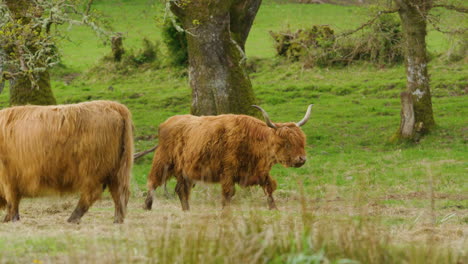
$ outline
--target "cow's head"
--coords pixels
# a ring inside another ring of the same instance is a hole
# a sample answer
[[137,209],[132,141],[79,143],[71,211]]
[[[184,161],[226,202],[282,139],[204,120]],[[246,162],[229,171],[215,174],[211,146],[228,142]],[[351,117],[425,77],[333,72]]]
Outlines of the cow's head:
[[274,130],[274,136],[272,140],[272,148],[276,161],[287,167],[300,167],[305,164],[306,160],[305,144],[306,140],[305,135],[300,127],[306,123],[310,117],[312,106],[312,103],[308,108],[306,113],[303,119],[296,123],[292,122],[284,123],[273,123],[270,119],[266,111],[260,107],[255,105],[253,106],[261,111],[265,120],[267,126]]

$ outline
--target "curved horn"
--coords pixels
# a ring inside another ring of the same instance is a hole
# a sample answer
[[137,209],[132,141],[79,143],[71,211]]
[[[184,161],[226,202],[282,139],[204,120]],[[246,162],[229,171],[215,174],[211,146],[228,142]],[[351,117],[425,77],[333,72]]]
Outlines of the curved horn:
[[304,117],[301,121],[297,122],[296,125],[300,127],[304,125],[309,119],[311,114],[311,111],[313,104],[310,104],[308,107],[308,108]]
[[252,107],[254,107],[261,111],[265,120],[265,121],[268,126],[268,127],[272,128],[277,129],[276,125],[274,124],[273,123],[270,119],[266,111],[260,107],[256,105],[252,105]]

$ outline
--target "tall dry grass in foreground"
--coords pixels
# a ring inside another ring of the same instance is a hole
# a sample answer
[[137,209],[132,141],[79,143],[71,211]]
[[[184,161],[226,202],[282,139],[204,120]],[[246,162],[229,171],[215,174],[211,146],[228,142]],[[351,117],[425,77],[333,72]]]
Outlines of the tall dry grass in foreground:
[[168,199],[158,194],[153,211],[142,211],[143,194],[138,194],[131,201],[126,223],[122,225],[111,225],[112,211],[112,201],[106,197],[95,205],[79,226],[64,223],[69,211],[75,202],[75,198],[66,198],[64,202],[49,198],[24,201],[22,223],[0,225],[0,263],[236,263],[461,263],[467,263],[467,227],[465,222],[466,208],[455,212],[450,208],[437,208],[437,197],[428,181],[427,191],[416,197],[412,194],[404,199],[417,198],[425,206],[388,206],[381,203],[383,198],[374,194],[382,191],[372,191],[365,180],[356,183],[355,190],[345,195],[337,186],[329,186],[322,197],[314,197],[299,184],[297,190],[279,191],[277,196],[279,211],[267,211],[265,198],[258,188],[238,190],[230,210],[221,210],[219,189],[213,185],[199,185],[194,189],[191,212],[185,213],[181,211],[178,199],[174,196]]

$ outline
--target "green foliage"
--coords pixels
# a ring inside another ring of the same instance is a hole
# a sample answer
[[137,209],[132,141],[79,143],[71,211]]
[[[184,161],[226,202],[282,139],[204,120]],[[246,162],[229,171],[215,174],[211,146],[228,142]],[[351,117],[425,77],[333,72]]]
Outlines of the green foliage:
[[326,67],[336,65],[346,66],[355,61],[367,61],[379,64],[391,64],[403,62],[403,49],[401,45],[402,35],[400,24],[398,18],[394,15],[383,15],[377,19],[369,31],[360,34],[356,37],[348,38],[338,38],[331,27],[327,25],[315,25],[308,29],[300,29],[295,32],[289,30],[276,33],[270,32],[275,42],[277,54],[293,61],[302,60],[306,67],[315,67],[313,66]]
[[458,36],[454,36],[453,43],[448,52],[447,53],[447,60],[450,62],[457,62],[465,59],[468,58],[468,33],[465,32],[465,33]]
[[308,29],[300,29],[295,32],[289,30],[277,33],[270,30],[270,34],[273,38],[275,42],[275,47],[278,55],[283,56],[293,61],[296,61],[307,55],[310,49],[321,49],[319,48],[327,49],[333,44],[334,38],[334,30],[326,25],[315,25]]
[[115,78],[123,74],[133,74],[139,71],[146,70],[151,70],[159,69],[161,65],[161,54],[159,46],[160,46],[159,41],[152,41],[144,37],[141,41],[141,48],[136,50],[127,50],[123,53],[121,61],[117,62],[114,59],[112,54],[106,55],[95,65],[87,72],[90,77],[101,79],[110,79]]
[[159,56],[159,42],[153,42],[147,39],[148,38],[143,38],[142,43],[142,49],[141,49],[136,52],[135,53],[131,52],[126,56],[124,56],[124,58],[123,63],[126,64],[131,63],[129,64],[134,64],[136,66],[140,66],[146,64],[154,64],[154,66],[159,66],[158,58]]
[[176,26],[181,27],[181,24],[178,18],[174,18],[174,20],[168,19],[166,21],[163,25],[162,32],[162,39],[167,48],[168,52],[168,59],[171,65],[176,66],[187,67],[188,63],[187,40],[186,39],[185,32],[177,30]]

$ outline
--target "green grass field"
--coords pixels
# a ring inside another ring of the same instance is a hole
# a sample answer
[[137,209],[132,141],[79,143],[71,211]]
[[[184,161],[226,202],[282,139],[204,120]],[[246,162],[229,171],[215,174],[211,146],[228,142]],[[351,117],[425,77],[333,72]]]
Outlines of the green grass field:
[[[147,173],[151,165],[152,154],[136,162],[133,172],[133,192],[125,225],[112,225],[113,205],[107,193],[89,212],[78,226],[66,224],[66,220],[78,197],[25,199],[20,207],[21,223],[0,224],[0,263],[52,263],[56,262],[123,263],[405,263],[468,263],[468,150],[468,109],[467,105],[468,67],[465,62],[447,63],[443,55],[450,43],[442,34],[430,30],[428,37],[429,51],[434,55],[429,67],[437,129],[415,145],[390,145],[387,140],[398,127],[400,110],[399,93],[405,89],[406,76],[402,65],[390,67],[359,64],[344,68],[324,68],[304,69],[300,63],[291,64],[274,57],[274,47],[268,31],[318,24],[329,24],[341,31],[354,27],[367,20],[362,8],[345,6],[281,4],[276,1],[265,1],[258,14],[247,43],[247,55],[255,61],[256,69],[250,75],[259,103],[276,122],[301,120],[308,104],[315,104],[310,122],[302,128],[307,136],[308,163],[298,169],[275,166],[271,173],[278,182],[277,198],[280,211],[267,211],[265,196],[259,188],[238,189],[231,211],[221,211],[219,186],[200,184],[194,190],[191,213],[183,213],[174,193],[165,198],[159,188],[153,211],[145,212],[142,208]],[[157,69],[143,69],[120,75],[108,71],[98,72],[91,70],[111,50],[87,29],[74,28],[69,33],[72,42],[61,41],[64,68],[54,69],[52,87],[59,103],[71,103],[100,99],[116,100],[127,105],[132,112],[135,124],[136,150],[143,150],[155,145],[158,125],[172,115],[189,113],[191,100],[186,71],[166,66],[162,44],[161,67]],[[126,49],[140,49],[142,37],[160,41],[159,23],[165,8],[146,0],[121,2],[96,1],[96,7],[105,14],[115,30],[124,33]],[[8,89],[0,95],[0,106],[8,106]],[[175,182],[170,182],[167,187],[172,190]]]

